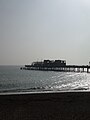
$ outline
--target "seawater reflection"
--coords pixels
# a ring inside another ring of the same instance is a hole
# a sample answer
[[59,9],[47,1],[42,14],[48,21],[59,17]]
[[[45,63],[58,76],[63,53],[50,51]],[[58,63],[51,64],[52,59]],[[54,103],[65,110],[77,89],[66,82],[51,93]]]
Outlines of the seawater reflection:
[[78,90],[90,90],[90,73],[83,73],[67,72],[61,72],[45,71],[38,71],[24,70],[20,70],[20,67],[18,66],[0,66],[0,92],[11,92],[9,91],[17,92],[26,91],[31,92],[31,91],[35,92],[40,91],[61,91]]

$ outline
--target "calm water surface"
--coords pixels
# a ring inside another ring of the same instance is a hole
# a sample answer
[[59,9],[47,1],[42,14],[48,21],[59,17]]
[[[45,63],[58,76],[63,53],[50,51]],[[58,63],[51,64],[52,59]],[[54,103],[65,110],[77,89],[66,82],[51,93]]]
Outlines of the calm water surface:
[[80,73],[66,72],[62,72],[46,71],[38,71],[24,70],[20,70],[20,66],[0,66],[0,92],[30,92],[47,91],[63,91],[80,90],[90,90],[90,73]]

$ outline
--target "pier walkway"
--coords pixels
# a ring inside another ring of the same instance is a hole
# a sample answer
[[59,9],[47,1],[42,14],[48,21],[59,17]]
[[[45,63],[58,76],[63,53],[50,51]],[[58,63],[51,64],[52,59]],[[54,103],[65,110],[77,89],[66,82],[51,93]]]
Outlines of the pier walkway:
[[48,67],[44,66],[43,68],[43,66],[37,67],[30,65],[24,65],[26,66],[20,69],[31,70],[35,70],[48,71],[54,71],[67,72],[85,72],[89,73],[90,71],[90,66],[86,65],[66,65],[62,66],[52,67],[48,66],[50,67],[46,66]]

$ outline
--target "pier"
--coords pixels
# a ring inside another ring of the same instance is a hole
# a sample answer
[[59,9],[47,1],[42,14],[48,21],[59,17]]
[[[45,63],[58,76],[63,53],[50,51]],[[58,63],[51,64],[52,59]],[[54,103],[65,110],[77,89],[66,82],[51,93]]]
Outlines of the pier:
[[82,66],[76,65],[65,65],[67,66],[55,67],[34,67],[28,66],[30,67],[24,67],[20,69],[29,70],[35,70],[48,71],[53,71],[66,72],[85,72],[89,73],[90,71],[90,66],[86,65],[87,66],[83,65]]
[[66,65],[66,61],[64,60],[57,60],[53,61],[47,60],[42,61],[44,62],[34,62],[30,65],[24,65],[26,66],[21,68],[21,69],[28,70],[33,70],[48,71],[52,71],[67,72],[85,72],[89,73],[90,71],[90,66],[88,65]]

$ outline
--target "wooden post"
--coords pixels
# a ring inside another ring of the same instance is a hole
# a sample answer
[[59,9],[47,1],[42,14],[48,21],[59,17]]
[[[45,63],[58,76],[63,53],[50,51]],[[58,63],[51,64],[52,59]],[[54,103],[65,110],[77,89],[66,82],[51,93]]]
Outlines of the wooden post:
[[87,66],[87,73],[89,73],[89,68]]
[[84,73],[84,67],[82,68],[83,70]]

